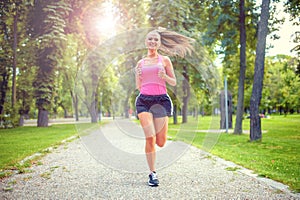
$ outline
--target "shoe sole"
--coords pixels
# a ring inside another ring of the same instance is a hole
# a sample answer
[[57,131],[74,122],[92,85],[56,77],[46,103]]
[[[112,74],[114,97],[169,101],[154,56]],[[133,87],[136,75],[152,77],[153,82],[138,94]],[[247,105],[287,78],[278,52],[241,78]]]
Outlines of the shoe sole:
[[148,186],[153,187],[158,187],[159,185],[154,184],[152,185],[148,184]]
[[156,187],[160,185],[158,184],[152,184],[148,182],[148,185],[152,187]]

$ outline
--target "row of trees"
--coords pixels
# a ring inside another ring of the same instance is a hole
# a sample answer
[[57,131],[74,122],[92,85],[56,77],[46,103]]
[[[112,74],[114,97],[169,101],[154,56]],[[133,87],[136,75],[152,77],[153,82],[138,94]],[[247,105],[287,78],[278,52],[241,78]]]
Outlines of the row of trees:
[[[253,108],[270,111],[278,108],[286,112],[299,110],[299,59],[283,55],[267,58],[264,66],[265,45],[259,39],[264,40],[267,33],[276,38],[274,33],[282,19],[276,19],[276,7],[264,0],[262,8],[267,12],[260,12],[260,7],[252,1],[215,0],[211,1],[143,1],[129,0],[125,1],[79,0],[53,0],[49,1],[17,0],[3,0],[1,4],[1,49],[0,88],[1,86],[0,115],[10,114],[12,118],[38,117],[38,126],[47,126],[49,113],[53,116],[63,113],[65,117],[74,115],[78,121],[80,115],[89,115],[95,123],[100,111],[110,114],[125,112],[133,105],[136,94],[133,79],[133,69],[136,63],[145,53],[143,39],[150,27],[165,27],[196,39],[195,52],[187,59],[172,58],[179,84],[176,88],[169,88],[175,107],[182,110],[183,122],[187,122],[187,114],[189,110],[200,109],[198,105],[207,113],[211,112],[213,99],[221,88],[221,77],[227,76],[237,110],[236,133],[242,133],[241,126],[244,111]],[[107,33],[104,26],[97,28],[97,22],[107,18],[108,8],[113,15],[116,26]],[[292,19],[299,17],[298,4],[294,1],[288,1],[285,6]],[[221,73],[211,62],[217,57],[223,56]],[[261,65],[260,77],[253,82],[260,84],[252,90],[254,72],[260,72],[254,66]],[[258,101],[252,102],[256,107],[250,106],[251,96]],[[262,36],[259,31],[264,27],[265,31]],[[262,77],[264,77],[264,89],[262,90]],[[256,55],[263,55],[255,62]],[[293,49],[299,53],[299,45]],[[299,35],[295,35],[295,40],[299,39]],[[263,44],[260,48],[255,45]],[[257,95],[251,92],[258,91]]]

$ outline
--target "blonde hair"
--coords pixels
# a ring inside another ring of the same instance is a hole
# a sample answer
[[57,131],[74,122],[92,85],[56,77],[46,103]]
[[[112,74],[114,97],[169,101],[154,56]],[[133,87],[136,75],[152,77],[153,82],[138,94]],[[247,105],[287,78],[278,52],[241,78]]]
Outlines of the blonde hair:
[[187,53],[191,54],[194,49],[192,45],[192,44],[195,40],[186,36],[180,34],[173,31],[170,31],[164,28],[159,27],[158,29],[151,31],[152,32],[157,32],[160,36],[161,42],[161,46],[158,48],[165,53],[171,56],[177,56],[177,55],[184,58]]

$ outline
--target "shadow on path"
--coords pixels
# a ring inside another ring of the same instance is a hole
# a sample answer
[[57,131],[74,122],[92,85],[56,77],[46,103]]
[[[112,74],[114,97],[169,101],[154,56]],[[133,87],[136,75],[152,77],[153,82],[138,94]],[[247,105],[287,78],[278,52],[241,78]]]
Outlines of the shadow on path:
[[[145,140],[142,128],[132,121],[124,119],[119,119],[113,121],[106,125],[89,131],[86,135],[81,136],[81,140],[84,144],[88,152],[99,162],[114,169],[129,172],[137,173],[144,172],[148,172],[149,170],[147,166],[144,148]],[[182,142],[167,141],[165,147],[161,148],[157,147],[157,163],[156,167],[158,170],[170,165],[180,158],[185,151],[189,148],[189,145]]]

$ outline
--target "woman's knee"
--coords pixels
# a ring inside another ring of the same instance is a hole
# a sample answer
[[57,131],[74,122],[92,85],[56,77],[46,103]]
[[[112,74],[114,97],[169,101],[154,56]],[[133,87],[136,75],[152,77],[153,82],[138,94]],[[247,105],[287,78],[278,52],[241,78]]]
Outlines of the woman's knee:
[[159,133],[156,138],[156,143],[159,147],[163,147],[165,145],[167,138],[166,139],[166,134],[162,133],[164,134],[159,135]]
[[146,140],[146,145],[145,149],[146,153],[150,153],[155,151],[156,137],[154,136],[150,137],[147,137]]
[[157,140],[156,144],[160,147],[163,147],[165,145],[166,141],[167,140]]

